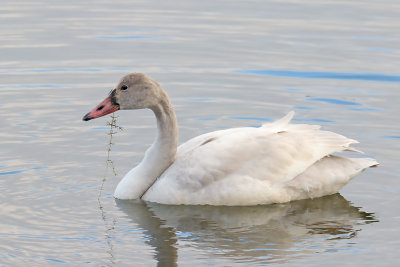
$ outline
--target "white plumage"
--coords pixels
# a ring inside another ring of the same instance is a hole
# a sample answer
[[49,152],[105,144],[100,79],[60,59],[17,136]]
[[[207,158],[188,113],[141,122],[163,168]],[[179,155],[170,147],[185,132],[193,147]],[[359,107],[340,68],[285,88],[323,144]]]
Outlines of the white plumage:
[[142,199],[159,203],[172,204],[246,205],[278,203],[333,194],[346,184],[364,169],[378,163],[374,160],[365,158],[353,159],[330,155],[333,153],[351,149],[349,145],[358,142],[331,132],[319,130],[319,126],[299,124],[288,124],[295,112],[291,112],[282,119],[273,123],[266,124],[259,128],[236,128],[208,133],[194,138],[179,146],[174,163],[164,172],[144,195]]
[[[268,123],[259,128],[247,127],[216,131],[198,136],[177,147],[177,128],[175,115],[168,97],[160,85],[142,74],[131,74],[123,77],[110,100],[123,109],[149,108],[153,110],[157,118],[159,134],[155,142],[146,153],[142,162],[125,176],[119,184],[115,192],[115,198],[128,199],[141,198],[148,201],[166,204],[250,205],[278,203],[333,194],[345,185],[355,176],[365,169],[379,164],[372,158],[347,158],[331,154],[348,150],[356,151],[349,146],[358,142],[332,132],[320,130],[320,126],[289,123],[295,112],[291,112],[283,118],[272,123]],[[89,119],[99,117],[95,114],[87,114]],[[125,84],[128,90],[121,90]]]

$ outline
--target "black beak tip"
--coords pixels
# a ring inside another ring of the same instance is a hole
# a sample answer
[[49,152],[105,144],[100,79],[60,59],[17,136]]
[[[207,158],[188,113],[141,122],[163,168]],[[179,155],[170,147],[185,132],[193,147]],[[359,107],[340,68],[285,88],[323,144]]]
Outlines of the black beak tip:
[[84,121],[88,121],[92,119],[90,116],[90,112],[86,114],[82,119]]

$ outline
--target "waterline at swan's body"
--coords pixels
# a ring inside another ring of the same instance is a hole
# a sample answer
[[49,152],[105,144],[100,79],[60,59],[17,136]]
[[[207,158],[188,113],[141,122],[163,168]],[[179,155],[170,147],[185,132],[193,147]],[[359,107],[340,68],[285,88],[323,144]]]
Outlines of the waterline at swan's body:
[[157,119],[158,133],[155,143],[146,151],[143,161],[126,175],[117,186],[114,196],[121,199],[141,199],[166,204],[250,205],[278,203],[333,194],[345,185],[355,176],[365,169],[378,164],[373,158],[348,158],[331,155],[334,153],[352,149],[350,145],[358,142],[328,131],[320,131],[319,126],[289,123],[295,113],[291,112],[283,118],[273,123],[269,123],[257,128],[248,127],[223,130],[209,133],[196,137],[177,147],[178,131],[174,110],[167,95],[160,85],[143,74],[131,74],[122,78],[119,84],[107,98],[84,117],[84,121],[102,116],[119,109],[129,109],[150,108],[155,114]]

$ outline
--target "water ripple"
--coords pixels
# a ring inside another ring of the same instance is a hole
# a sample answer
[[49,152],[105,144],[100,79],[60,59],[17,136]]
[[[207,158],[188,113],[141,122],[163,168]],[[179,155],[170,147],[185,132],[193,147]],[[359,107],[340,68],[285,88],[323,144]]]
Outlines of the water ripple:
[[400,82],[400,75],[391,75],[375,73],[357,73],[335,72],[328,72],[306,71],[278,70],[259,70],[243,69],[234,71],[234,72],[238,73],[251,74],[255,74],[271,76],[286,77],[300,78],[317,79],[329,79],[352,80],[374,81],[383,82]]
[[46,258],[46,260],[51,262],[58,263],[67,263],[64,261],[50,258]]
[[128,35],[124,36],[97,36],[94,38],[101,39],[154,39],[158,37],[150,36],[145,36],[131,35]]
[[34,170],[43,169],[47,167],[43,167],[39,166],[40,167],[35,167],[27,169],[19,170],[4,172],[0,172],[0,176],[5,175],[9,175],[22,173],[32,170]]
[[[6,69],[0,70],[0,74],[21,73],[49,73],[68,72],[91,72],[112,71],[125,71],[129,70],[129,68],[121,67],[106,67],[104,68],[51,68],[31,69]],[[48,85],[43,85],[46,86]]]
[[306,100],[312,101],[323,102],[331,104],[342,105],[349,105],[362,106],[362,104],[356,102],[340,100],[339,99],[323,98],[309,98]]
[[310,110],[317,109],[313,107],[301,106],[295,106],[294,109],[305,110]]
[[302,122],[314,122],[329,123],[335,123],[335,121],[323,119],[313,118],[309,118],[311,119],[293,119],[293,121]]
[[231,119],[247,120],[263,121],[268,121],[268,122],[272,121],[272,120],[268,118],[254,117],[249,117],[233,116],[228,117]]
[[382,136],[382,138],[393,139],[400,139],[400,136],[388,135],[384,135],[386,136]]

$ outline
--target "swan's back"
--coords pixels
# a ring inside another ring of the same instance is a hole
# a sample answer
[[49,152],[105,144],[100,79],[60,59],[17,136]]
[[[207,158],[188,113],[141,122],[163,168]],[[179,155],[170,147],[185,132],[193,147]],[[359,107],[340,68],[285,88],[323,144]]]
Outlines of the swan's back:
[[143,197],[144,200],[167,204],[199,204],[222,205],[248,205],[277,203],[332,194],[336,192],[364,169],[378,164],[374,159],[351,159],[332,155],[332,153],[348,150],[353,150],[350,145],[358,142],[335,133],[321,130],[319,126],[300,124],[288,124],[295,113],[291,112],[283,118],[275,122],[266,124],[259,128],[236,128],[212,132],[196,137],[181,145],[178,149],[175,162],[161,175]]

